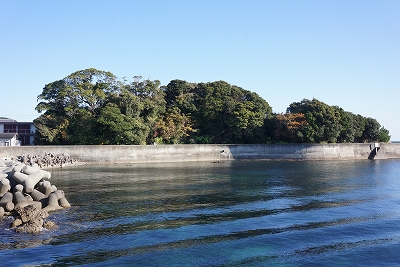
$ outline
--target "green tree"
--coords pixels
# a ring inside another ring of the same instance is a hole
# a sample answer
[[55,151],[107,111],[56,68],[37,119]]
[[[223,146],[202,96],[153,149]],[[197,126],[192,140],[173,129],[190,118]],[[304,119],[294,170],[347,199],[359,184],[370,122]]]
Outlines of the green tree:
[[146,143],[151,145],[154,141],[154,129],[156,125],[158,118],[165,113],[166,107],[165,95],[163,91],[160,87],[160,81],[158,80],[151,81],[150,79],[145,80],[140,76],[135,76],[133,82],[125,87],[131,93],[138,98],[141,104],[140,116],[143,121],[142,129],[146,132]]
[[294,102],[288,107],[287,112],[292,113],[300,113],[305,114],[308,125],[305,132],[305,140],[308,142],[315,142],[320,143],[324,142],[333,143],[337,142],[342,129],[340,112],[339,109],[328,105],[316,99],[310,100],[304,99],[300,102]]
[[350,113],[352,116],[352,122],[354,129],[354,133],[355,139],[354,137],[354,142],[363,142],[362,137],[363,133],[365,129],[365,123],[366,125],[365,117],[361,116],[363,115],[357,114],[357,115]]
[[34,139],[34,143],[37,145],[59,145],[65,143],[67,133],[68,121],[65,116],[57,115],[57,112],[53,112],[49,111],[34,120],[33,122],[36,128]]
[[196,94],[194,89],[196,88],[196,84],[187,82],[182,80],[176,80],[178,79],[170,81],[168,85],[162,88],[165,94],[165,98],[167,107],[171,107],[178,108],[184,114],[188,116],[194,113],[197,109],[195,104]]
[[203,83],[191,83],[181,80],[173,80],[166,86],[161,87],[159,80],[144,79],[140,76],[134,76],[132,82],[120,81],[111,73],[91,68],[75,72],[62,79],[45,85],[42,92],[38,97],[37,111],[43,114],[33,121],[37,129],[35,136],[35,144],[151,144],[155,141],[166,143],[264,143],[268,140],[275,142],[368,142],[376,141],[385,142],[390,140],[389,131],[380,125],[376,120],[347,112],[336,106],[330,106],[315,99],[291,103],[286,114],[272,114],[272,110],[268,103],[257,94],[223,81]]
[[349,112],[344,111],[343,109],[336,106],[334,106],[335,110],[336,108],[340,115],[340,118],[341,130],[337,140],[340,143],[350,143],[354,142],[356,135],[356,130],[354,126],[353,116],[354,115]]
[[156,129],[155,130],[155,136],[167,143],[182,143],[188,140],[194,140],[192,134],[198,131],[198,129],[193,129],[194,125],[198,126],[197,119],[197,113],[196,99],[197,97],[195,89],[197,84],[187,82],[183,80],[176,79],[169,82],[167,86],[162,87],[165,97],[166,105],[167,109],[165,114],[158,120]]
[[262,134],[263,124],[267,115],[272,113],[272,110],[268,103],[256,94],[223,81],[217,81],[215,82],[198,84],[195,89],[197,111],[195,117],[196,128],[199,129],[198,136],[212,136],[212,143],[250,143],[259,142],[263,138]]
[[391,137],[389,134],[389,132],[386,128],[382,127],[379,132],[378,137],[378,141],[381,142],[389,142]]
[[378,140],[379,139],[380,129],[381,127],[377,120],[369,117],[365,119],[365,128],[361,137],[361,140],[364,142],[373,142]]
[[37,132],[35,139],[35,143],[70,144],[85,144],[90,143],[96,136],[95,125],[95,118],[105,103],[108,93],[118,91],[120,87],[120,84],[112,73],[98,70],[92,68],[75,72],[61,80],[45,85],[42,92],[38,97],[38,101],[40,101],[36,107],[37,112],[44,113],[34,122]]
[[84,108],[79,108],[81,109],[76,109],[73,116],[68,116],[67,120],[68,122],[68,126],[66,130],[67,132],[66,138],[64,139],[63,144],[76,145],[97,144],[96,140],[99,133],[96,127],[97,125],[96,121],[96,117],[92,113],[92,112]]
[[73,115],[79,109],[83,108],[94,114],[95,114],[104,103],[107,93],[113,92],[119,90],[120,84],[112,73],[91,68],[75,72],[61,80],[48,84],[44,88],[42,93],[37,97],[41,102],[37,105],[36,110],[40,112],[54,109],[65,113],[69,116]]
[[344,143],[363,142],[362,136],[365,129],[365,118],[362,116],[358,114],[356,115],[350,112],[346,112],[341,109],[340,107],[341,120],[342,130],[339,137],[338,138],[338,142]]
[[36,144],[142,144],[151,143],[154,137],[153,132],[157,120],[165,111],[165,103],[164,94],[160,87],[160,81],[143,80],[140,76],[135,76],[132,83],[121,82],[111,73],[93,69],[87,69],[75,72],[61,80],[46,85],[38,98],[41,102],[37,105],[36,110],[43,113],[35,122],[38,130],[35,139]]
[[142,133],[146,133],[144,125],[140,117],[136,117],[132,116],[122,113],[120,107],[116,106],[118,105],[110,102],[102,109],[98,118],[99,128],[102,134],[98,138],[98,142],[101,144],[112,144],[116,145],[123,144],[145,144],[147,135]]
[[125,87],[121,89],[120,93],[110,93],[107,99],[108,103],[106,105],[101,111],[97,120],[99,127],[99,132],[98,143],[103,144],[146,144],[149,134],[149,128],[145,123],[142,114],[145,104],[138,95],[134,94]]
[[389,130],[381,127],[377,120],[372,118],[366,118],[358,114],[356,115],[352,113],[344,111],[342,108],[335,106],[330,106],[316,99],[310,100],[305,99],[300,102],[295,102],[290,105],[287,111],[293,113],[301,113],[305,114],[308,125],[306,132],[307,142],[328,142],[332,143],[337,142],[373,142],[379,140],[386,142],[390,140]]

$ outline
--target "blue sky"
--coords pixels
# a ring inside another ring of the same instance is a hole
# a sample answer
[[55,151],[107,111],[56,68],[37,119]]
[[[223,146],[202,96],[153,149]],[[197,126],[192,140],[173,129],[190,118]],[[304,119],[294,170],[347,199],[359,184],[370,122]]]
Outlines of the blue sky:
[[389,130],[393,140],[400,140],[399,108],[400,82],[400,0],[366,1],[325,1],[211,0],[193,1],[189,0],[103,1],[99,0],[37,1],[0,0],[0,86],[3,101],[0,106],[0,115],[22,121],[31,121],[40,115],[35,110],[37,96],[41,93],[44,85],[63,78],[78,70],[93,68],[111,72],[119,77],[131,78],[138,75],[154,80],[160,80],[164,86],[174,79],[181,79],[190,82],[207,82],[222,80],[257,93],[271,105],[274,112],[284,112],[290,103],[315,98],[330,105],[336,105],[348,111],[377,119],[380,124]]

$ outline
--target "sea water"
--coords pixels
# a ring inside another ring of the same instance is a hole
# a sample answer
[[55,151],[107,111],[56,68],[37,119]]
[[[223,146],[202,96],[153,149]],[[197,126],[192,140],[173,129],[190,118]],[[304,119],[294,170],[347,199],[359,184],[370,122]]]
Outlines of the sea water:
[[58,228],[35,234],[20,234],[8,228],[12,218],[4,218],[0,223],[0,266],[396,266],[400,265],[400,160],[358,160],[354,161],[236,161],[148,164],[91,165],[51,170],[52,174],[51,182],[64,192],[73,207],[52,213],[49,218],[57,223]]

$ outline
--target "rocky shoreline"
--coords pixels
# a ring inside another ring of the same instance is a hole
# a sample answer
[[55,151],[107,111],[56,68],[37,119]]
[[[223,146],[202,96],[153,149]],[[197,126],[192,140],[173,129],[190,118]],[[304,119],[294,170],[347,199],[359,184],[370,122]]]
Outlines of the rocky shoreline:
[[72,158],[63,154],[55,154],[47,153],[44,155],[37,155],[29,156],[21,155],[14,158],[6,158],[0,161],[0,220],[6,216],[12,216],[14,219],[9,227],[17,232],[38,233],[44,228],[53,228],[57,225],[52,221],[48,219],[49,213],[61,209],[70,207],[70,204],[66,198],[64,192],[50,183],[51,173],[41,168],[61,167],[77,163]]

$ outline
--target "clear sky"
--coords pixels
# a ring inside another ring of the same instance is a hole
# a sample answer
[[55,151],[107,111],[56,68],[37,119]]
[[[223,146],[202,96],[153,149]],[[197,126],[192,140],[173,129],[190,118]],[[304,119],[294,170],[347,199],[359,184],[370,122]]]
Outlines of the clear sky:
[[330,105],[336,105],[348,111],[377,119],[380,124],[389,130],[393,141],[400,140],[400,104],[400,0],[373,1],[329,0],[300,1],[238,0],[148,0],[144,1],[124,0],[94,0],[36,1],[0,0],[0,88],[1,92],[0,115],[22,121],[31,121],[40,115],[35,111],[37,99],[45,84],[61,79],[78,70],[93,68],[111,72],[118,77],[132,78],[139,75],[152,80],[160,80],[162,85],[167,85],[173,78],[193,82],[207,82],[222,80],[257,93],[271,105],[274,112],[284,112],[290,103],[315,98]]

